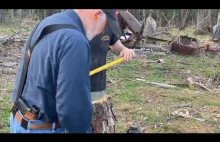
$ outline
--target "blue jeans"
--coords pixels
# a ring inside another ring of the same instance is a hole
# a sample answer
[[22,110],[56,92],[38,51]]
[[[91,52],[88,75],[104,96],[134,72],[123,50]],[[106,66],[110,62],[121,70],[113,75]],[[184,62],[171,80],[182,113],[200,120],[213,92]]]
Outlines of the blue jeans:
[[[65,129],[63,128],[54,128],[43,130],[34,130],[30,129],[30,123],[38,124],[43,123],[42,121],[38,120],[31,120],[28,122],[28,126],[27,130],[20,126],[19,122],[14,118],[12,114],[10,116],[10,133],[65,133]],[[20,112],[19,112],[21,116],[22,116]],[[55,126],[55,122],[54,125],[52,126]]]

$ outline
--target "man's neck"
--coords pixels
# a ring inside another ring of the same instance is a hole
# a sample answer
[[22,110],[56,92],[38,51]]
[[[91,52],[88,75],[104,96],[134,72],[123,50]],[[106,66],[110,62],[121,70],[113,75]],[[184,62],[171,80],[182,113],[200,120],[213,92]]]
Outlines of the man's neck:
[[85,12],[85,10],[79,9],[73,9],[77,14],[81,20],[83,24],[83,26],[86,32],[87,28],[87,22]]

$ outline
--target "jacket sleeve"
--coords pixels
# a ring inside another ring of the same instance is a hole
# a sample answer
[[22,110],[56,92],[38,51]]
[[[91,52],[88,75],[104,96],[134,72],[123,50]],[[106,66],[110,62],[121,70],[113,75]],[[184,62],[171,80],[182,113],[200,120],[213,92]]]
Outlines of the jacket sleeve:
[[89,131],[91,125],[92,113],[92,105],[90,91],[90,79],[89,75],[90,67],[90,49],[88,44],[86,40],[80,36],[75,36],[69,39],[64,45],[65,46],[61,47],[62,51],[59,55],[58,59],[59,67],[57,81],[56,105],[56,109],[58,114],[58,118],[61,124],[66,130],[67,133],[85,133]]

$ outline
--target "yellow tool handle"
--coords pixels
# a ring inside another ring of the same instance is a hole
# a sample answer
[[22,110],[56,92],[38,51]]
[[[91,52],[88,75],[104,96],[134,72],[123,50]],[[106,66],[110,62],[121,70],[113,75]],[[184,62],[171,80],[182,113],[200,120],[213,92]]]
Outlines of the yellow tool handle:
[[90,72],[90,76],[91,76],[99,72],[108,68],[112,66],[120,63],[124,61],[124,58],[122,57],[120,58],[115,60],[109,63],[107,63],[107,64],[100,67],[91,71]]

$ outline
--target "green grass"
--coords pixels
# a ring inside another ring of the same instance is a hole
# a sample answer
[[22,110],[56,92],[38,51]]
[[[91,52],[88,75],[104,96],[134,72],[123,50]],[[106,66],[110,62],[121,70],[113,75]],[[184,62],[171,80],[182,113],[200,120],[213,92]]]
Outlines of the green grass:
[[9,131],[9,119],[12,101],[11,102],[12,97],[11,99],[11,93],[13,90],[14,83],[8,82],[8,81],[10,77],[11,76],[6,75],[2,75],[1,73],[0,78],[0,89],[4,89],[1,91],[0,92],[0,117],[1,115],[0,120],[0,133],[8,133]]
[[220,109],[220,102],[208,102],[207,105],[219,107]]
[[[140,81],[136,81],[136,78],[142,78],[151,81],[165,83],[180,83],[185,84],[187,77],[193,77],[197,76],[207,81],[213,74],[213,70],[220,70],[219,66],[215,66],[215,64],[219,63],[220,59],[215,59],[211,58],[207,60],[202,58],[190,56],[165,56],[165,64],[154,63],[150,63],[145,67],[142,62],[144,58],[130,62],[119,65],[115,68],[107,71],[107,78],[113,80],[120,80],[119,79],[123,80],[107,89],[107,93],[113,94],[113,98],[114,104],[118,113],[122,113],[124,117],[129,120],[128,124],[122,120],[123,118],[119,117],[117,123],[118,131],[124,133],[129,126],[131,120],[132,123],[138,123],[143,122],[149,124],[159,122],[163,122],[169,116],[171,112],[175,110],[172,106],[180,104],[188,103],[192,103],[194,109],[198,110],[205,105],[209,105],[219,107],[220,98],[218,94],[213,94],[206,91],[200,90],[198,93],[198,88],[189,88],[185,85],[179,86],[183,88],[179,90],[173,89],[165,89],[150,85]],[[184,121],[189,121],[186,119],[182,119],[184,120],[179,120],[179,123],[171,126],[166,124],[159,126],[156,130],[154,127],[150,127],[148,131],[151,132],[166,132],[177,133],[188,132],[191,128],[187,128],[188,130],[181,130],[182,127],[184,127]],[[210,128],[208,121],[203,124],[204,128],[200,131],[214,132],[214,128]],[[192,120],[188,123],[194,123],[200,127],[200,123],[194,122],[197,120]],[[146,59],[150,60],[154,60],[156,57],[150,56]],[[184,65],[178,62],[183,61],[190,64]],[[147,75],[143,74],[147,71],[150,73]],[[125,104],[127,109],[123,109]],[[190,69],[190,73],[187,74],[187,70],[189,72]],[[193,128],[191,131],[195,131]]]
[[171,133],[169,132],[176,133],[182,133],[180,129],[179,130],[178,126],[174,126],[164,125],[158,128],[158,132],[163,133]]
[[[8,133],[9,131],[9,121],[10,111],[11,109],[8,102],[10,101],[10,100],[8,96],[6,97],[1,97],[0,100],[0,105],[1,103],[0,108],[0,117],[1,115],[0,120],[0,133]],[[3,94],[0,95],[1,96],[3,96]]]
[[13,25],[9,27],[8,25],[0,25],[0,33],[3,34],[7,35],[11,35],[15,33],[18,33],[23,34],[27,33],[27,29],[22,28],[20,25]]
[[220,132],[220,128],[216,128],[214,131],[214,132],[219,134]]

